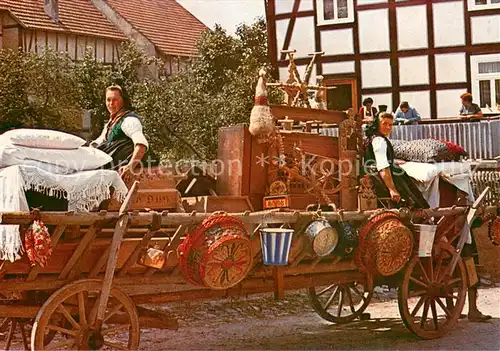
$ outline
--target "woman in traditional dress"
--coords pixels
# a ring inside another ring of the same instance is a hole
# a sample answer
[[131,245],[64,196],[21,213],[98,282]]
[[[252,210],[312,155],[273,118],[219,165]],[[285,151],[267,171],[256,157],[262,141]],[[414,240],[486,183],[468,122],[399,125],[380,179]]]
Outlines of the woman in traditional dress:
[[149,146],[148,142],[143,133],[143,129],[140,117],[134,111],[129,97],[125,90],[117,85],[111,85],[106,90],[106,106],[110,114],[110,120],[105,126],[100,136],[89,145],[93,146],[109,154],[113,159],[112,163],[105,167],[110,168],[118,171],[123,178],[127,178],[132,175],[133,171],[144,159]]
[[392,130],[394,118],[390,113],[385,112],[378,115],[374,120],[373,124],[369,125],[366,130],[365,155],[364,169],[366,174],[370,175],[374,183],[377,197],[382,198],[390,198],[398,207],[402,199],[406,201],[408,205],[417,208],[429,208],[427,201],[423,198],[422,194],[405,171],[400,167],[394,163],[394,150],[388,138]]
[[363,105],[360,109],[359,111],[359,115],[361,116],[363,123],[368,123],[366,124],[372,123],[374,119],[378,112],[376,108],[373,105],[374,102],[372,98],[368,97],[363,100]]

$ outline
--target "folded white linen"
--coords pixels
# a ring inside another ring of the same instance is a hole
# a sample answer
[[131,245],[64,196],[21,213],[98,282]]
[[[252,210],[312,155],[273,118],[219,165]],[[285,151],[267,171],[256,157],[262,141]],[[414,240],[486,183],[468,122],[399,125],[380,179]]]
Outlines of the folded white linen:
[[33,148],[9,144],[4,144],[0,146],[0,167],[26,164],[25,160],[29,162],[36,161],[51,164],[66,169],[75,171],[92,170],[103,166],[112,161],[112,157],[99,149],[88,147],[82,147],[75,149],[66,150],[58,149],[49,149]]

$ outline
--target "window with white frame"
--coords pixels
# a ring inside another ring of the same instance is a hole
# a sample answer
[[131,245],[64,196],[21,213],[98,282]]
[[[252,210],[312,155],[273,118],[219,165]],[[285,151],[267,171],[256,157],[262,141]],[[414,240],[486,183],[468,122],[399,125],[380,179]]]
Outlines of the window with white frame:
[[354,22],[354,9],[353,0],[316,0],[317,8],[317,13],[318,25],[338,24],[345,23]]
[[475,95],[476,102],[480,105],[481,108],[485,108],[490,107],[496,110],[500,103],[500,54],[494,54],[490,55],[471,56],[472,81],[473,91]]
[[469,4],[468,9],[473,11],[475,10],[479,10],[496,8],[500,8],[500,0],[467,0],[469,1],[468,6]]

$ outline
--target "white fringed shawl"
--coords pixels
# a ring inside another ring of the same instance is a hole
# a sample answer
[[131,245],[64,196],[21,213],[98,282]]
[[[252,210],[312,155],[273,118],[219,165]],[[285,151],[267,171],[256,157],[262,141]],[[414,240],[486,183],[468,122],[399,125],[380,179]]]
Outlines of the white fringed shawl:
[[[68,199],[68,210],[80,212],[89,211],[97,206],[103,201],[111,197],[110,187],[115,188],[114,197],[120,200],[124,198],[127,192],[127,188],[117,172],[108,170],[82,171],[69,175],[62,175],[54,174],[33,166],[19,165],[9,167],[0,170],[0,212],[29,211],[24,191],[31,189],[48,195]],[[0,259],[14,261],[20,258],[23,249],[18,225],[0,225]]]

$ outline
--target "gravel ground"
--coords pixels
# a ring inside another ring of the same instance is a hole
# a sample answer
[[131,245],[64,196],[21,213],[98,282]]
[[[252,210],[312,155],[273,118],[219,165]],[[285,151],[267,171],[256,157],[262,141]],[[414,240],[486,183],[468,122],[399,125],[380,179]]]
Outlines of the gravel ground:
[[333,325],[321,319],[310,308],[304,295],[299,293],[288,294],[285,301],[274,301],[270,296],[262,296],[258,298],[176,304],[170,306],[169,310],[179,316],[181,327],[178,331],[163,331],[148,329],[143,330],[141,336],[141,350],[156,350],[179,349],[197,350],[202,349],[252,350],[271,349],[379,349],[402,350],[454,349],[467,350],[499,350],[500,340],[500,287],[481,289],[479,302],[480,310],[495,317],[492,321],[484,323],[473,323],[463,320],[449,335],[437,340],[420,340],[406,330],[399,316],[397,301],[392,299],[394,291],[381,293],[367,309],[373,319],[366,321],[357,321],[345,326]]
[[[406,330],[400,318],[394,290],[387,291],[379,288],[366,312],[371,314],[372,319],[364,321],[356,321],[348,325],[334,325],[321,319],[312,309],[304,292],[287,292],[285,300],[275,301],[271,295],[256,295],[225,300],[184,302],[160,306],[146,306],[160,310],[167,310],[178,317],[180,325],[179,331],[151,329],[142,329],[140,350],[245,350],[292,349],[359,349],[366,350],[379,349],[402,350],[499,350],[500,340],[500,283],[494,287],[480,289],[479,308],[485,313],[491,314],[495,319],[485,323],[472,323],[462,319],[456,328],[446,336],[437,340],[420,340]],[[20,335],[16,335],[12,350],[22,350]],[[0,350],[4,346],[0,340]]]

